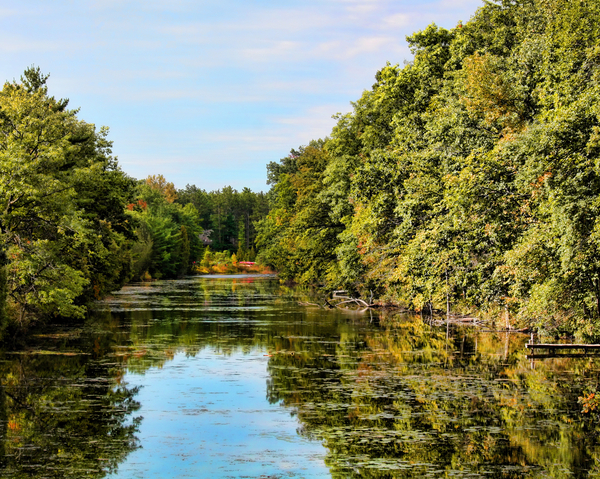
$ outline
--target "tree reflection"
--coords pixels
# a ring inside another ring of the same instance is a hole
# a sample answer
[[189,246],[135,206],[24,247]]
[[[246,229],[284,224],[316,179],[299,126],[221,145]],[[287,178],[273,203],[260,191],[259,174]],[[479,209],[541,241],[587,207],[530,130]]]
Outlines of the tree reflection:
[[[532,370],[522,351],[524,338],[456,331],[448,346],[444,331],[431,328],[417,318],[390,322],[383,331],[373,330],[362,336],[363,342],[352,336],[341,334],[339,344],[322,346],[306,355],[307,346],[298,344],[294,354],[278,354],[270,360],[269,400],[294,408],[301,424],[300,433],[323,442],[329,450],[327,462],[334,477],[410,477],[452,474],[499,477],[571,477],[596,466],[598,455],[596,423],[580,417],[576,398],[584,386],[574,378],[585,378],[583,360],[562,359],[557,363],[540,363]],[[584,360],[588,368],[598,368],[592,361]]]
[[[7,477],[100,477],[114,469],[136,445],[135,391],[121,382],[125,370],[142,374],[151,367],[160,367],[179,353],[193,356],[206,347],[222,354],[246,353],[259,348],[268,356],[267,399],[290,409],[298,418],[300,435],[323,442],[328,451],[326,461],[333,477],[391,478],[457,476],[516,477],[575,477],[600,474],[597,418],[582,417],[577,399],[585,389],[598,388],[598,365],[596,360],[562,358],[535,363],[534,369],[525,356],[523,336],[455,329],[447,340],[445,328],[437,329],[417,318],[388,314],[369,316],[297,306],[293,301],[293,291],[268,281],[186,280],[131,286],[108,303],[113,311],[99,312],[87,325],[75,344],[88,355],[21,355],[0,363],[3,380],[0,390],[0,472]],[[75,341],[56,346],[58,351],[72,350]]]
[[137,390],[115,382],[106,367],[88,360],[82,355],[73,356],[41,354],[21,354],[14,360],[0,363],[3,380],[0,395],[0,424],[2,428],[2,477],[26,478],[103,477],[109,472],[114,471],[127,454],[137,447],[135,435],[140,418],[134,418],[133,414],[140,406],[134,399]]
[[[227,355],[260,347],[269,353],[267,399],[292,409],[300,421],[299,434],[322,441],[329,451],[327,461],[333,477],[408,477],[450,474],[499,477],[564,477],[595,468],[598,455],[596,423],[580,416],[577,397],[585,387],[585,381],[597,369],[594,362],[570,359],[539,363],[533,370],[523,351],[524,337],[456,329],[447,341],[445,328],[437,329],[414,317],[385,315],[368,324],[363,317],[319,309],[295,308],[290,301],[294,291],[265,282],[254,284],[226,281],[203,281],[171,302],[171,306],[202,303],[202,312],[192,308],[175,312],[152,309],[122,313],[131,326],[126,343],[119,354],[130,370],[141,372],[170,360],[177,350],[193,355],[205,347]],[[146,302],[157,303],[157,295],[149,294],[130,303],[134,310]]]
[[6,406],[6,395],[4,390],[4,386],[0,383],[0,469],[5,469],[7,464],[6,457],[6,451],[5,442],[7,435],[7,426],[8,424]]

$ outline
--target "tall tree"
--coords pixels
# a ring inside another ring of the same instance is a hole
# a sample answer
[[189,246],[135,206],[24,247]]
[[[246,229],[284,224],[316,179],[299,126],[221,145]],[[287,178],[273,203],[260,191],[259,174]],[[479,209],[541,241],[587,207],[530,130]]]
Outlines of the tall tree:
[[[418,309],[440,307],[447,299],[465,309],[474,307],[511,313],[524,323],[540,327],[558,327],[600,335],[599,197],[600,105],[600,3],[557,0],[486,1],[469,22],[448,30],[432,25],[406,38],[415,58],[402,67],[388,64],[376,73],[376,83],[355,102],[351,113],[341,116],[324,146],[328,160],[322,173],[309,177],[300,169],[305,156],[294,153],[277,164],[267,165],[273,208],[268,219],[261,223],[259,238],[265,258],[289,279],[313,281],[366,293],[373,290],[383,299]],[[310,244],[302,233],[314,232],[309,223],[316,218],[323,226],[322,237],[331,239]],[[316,269],[314,258],[329,267]]]
[[[96,131],[95,126],[77,119],[76,112],[67,109],[68,100],[57,100],[47,94],[46,77],[33,67],[26,70],[21,83],[6,83],[0,93],[0,215],[0,238],[6,260],[5,270],[8,315],[22,328],[34,320],[48,315],[81,316],[85,310],[81,300],[87,288],[98,296],[125,280],[122,257],[130,229],[122,214],[130,182],[110,155],[110,142],[106,140],[107,129]],[[108,193],[105,201],[101,199],[101,192]]]

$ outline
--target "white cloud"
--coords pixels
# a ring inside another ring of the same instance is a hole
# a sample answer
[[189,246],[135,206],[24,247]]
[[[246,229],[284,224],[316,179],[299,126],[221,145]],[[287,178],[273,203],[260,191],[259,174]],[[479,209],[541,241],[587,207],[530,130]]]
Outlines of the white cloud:
[[365,15],[376,13],[381,7],[382,2],[374,1],[359,1],[355,2],[347,2],[351,4],[345,8],[349,14],[351,18],[364,18]]
[[234,181],[264,183],[264,164],[286,155],[290,149],[329,134],[334,124],[331,114],[351,110],[349,102],[357,99],[363,90],[371,86],[375,72],[389,61],[394,64],[411,57],[404,36],[433,22],[451,27],[460,19],[467,21],[481,0],[441,0],[425,3],[408,0],[291,0],[284,2],[250,2],[238,0],[97,0],[88,2],[23,0],[18,9],[0,8],[0,18],[5,19],[0,39],[3,62],[0,68],[5,78],[19,77],[23,68],[32,63],[51,73],[50,94],[71,98],[73,107],[82,107],[81,119],[111,126],[115,154],[119,156],[125,170],[136,177],[173,172],[175,184],[210,182],[207,176],[223,178],[231,166],[243,172],[256,171],[256,178],[248,173]]
[[[473,0],[439,0],[438,5],[440,8],[454,10],[458,10],[459,8],[468,9],[472,15],[475,11],[473,8]],[[481,2],[475,7],[483,6],[483,2]]]
[[330,135],[332,129],[337,122],[331,116],[341,111],[351,111],[350,103],[342,105],[338,104],[331,104],[319,105],[311,107],[302,113],[289,117],[278,118],[274,123],[283,126],[286,140],[291,137],[296,141],[290,147],[308,143],[312,139],[324,138]]
[[255,62],[269,62],[285,58],[291,60],[297,59],[303,50],[303,43],[295,41],[284,40],[272,42],[269,46],[247,48],[241,49],[242,55],[248,60]]
[[362,37],[357,39],[350,48],[347,49],[344,56],[346,58],[352,58],[359,55],[369,53],[378,52],[382,50],[388,45],[391,49],[398,40],[393,37],[376,36],[372,37]]
[[0,52],[7,54],[24,53],[34,53],[38,56],[43,53],[54,52],[64,52],[66,53],[78,50],[78,46],[66,41],[56,40],[44,40],[12,35],[9,37],[5,34],[0,37]]
[[403,28],[411,24],[411,15],[404,13],[398,13],[384,18],[383,23],[386,28]]
[[14,16],[22,15],[25,13],[21,10],[12,8],[4,8],[0,7],[0,18],[6,18]]

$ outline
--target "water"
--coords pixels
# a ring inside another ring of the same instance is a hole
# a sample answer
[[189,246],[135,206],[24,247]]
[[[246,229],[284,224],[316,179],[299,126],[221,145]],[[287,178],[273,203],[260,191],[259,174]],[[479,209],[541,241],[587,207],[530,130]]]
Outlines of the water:
[[334,311],[300,306],[297,301],[315,302],[267,277],[203,277],[128,286],[101,304],[83,327],[50,326],[25,349],[0,353],[0,477],[21,478],[103,477],[116,478],[289,478],[518,477],[600,477],[599,414],[582,414],[578,398],[598,387],[600,367],[596,358],[561,358],[532,362],[525,357],[525,336],[458,328],[449,331],[427,325],[419,318],[404,315]]

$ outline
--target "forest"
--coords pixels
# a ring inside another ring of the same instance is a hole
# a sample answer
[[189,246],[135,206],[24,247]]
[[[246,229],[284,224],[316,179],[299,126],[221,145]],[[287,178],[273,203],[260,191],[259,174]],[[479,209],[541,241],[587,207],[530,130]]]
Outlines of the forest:
[[89,302],[105,297],[129,281],[179,277],[193,272],[194,266],[211,249],[227,259],[235,253],[238,260],[254,259],[255,222],[267,213],[266,195],[245,189],[240,192],[230,187],[208,192],[191,185],[179,191],[159,173],[139,181],[124,174],[112,153],[107,128],[98,128],[77,118],[78,111],[68,109],[68,99],[58,100],[48,94],[47,75],[42,74],[39,68],[31,67],[25,71],[20,83],[8,81],[0,92],[0,316],[0,338],[29,330],[33,326],[50,318],[84,319]]
[[49,317],[84,318],[89,302],[103,297],[129,281],[180,277],[190,273],[211,250],[240,260],[254,260],[277,271],[281,280],[316,286],[325,291],[343,289],[356,296],[421,312],[440,311],[449,301],[454,311],[498,317],[506,314],[512,325],[592,336],[600,334],[600,102],[600,4],[594,1],[540,0],[502,0],[485,3],[470,20],[449,30],[433,25],[406,38],[414,58],[402,65],[388,63],[375,74],[375,83],[352,104],[352,112],[338,115],[330,135],[293,149],[287,157],[267,165],[268,194],[229,188],[209,192],[192,185],[179,190],[160,173],[138,181],[123,172],[112,152],[107,130],[82,121],[64,99],[56,99],[48,94],[47,76],[31,66],[18,81],[4,83],[0,100],[0,331],[23,331]]
[[546,331],[565,331],[596,337],[600,331],[600,159],[600,3],[596,1],[538,0],[503,0],[485,3],[470,20],[449,30],[433,25],[406,38],[415,58],[401,66],[389,63],[376,73],[374,85],[355,101],[351,113],[340,115],[329,137],[293,150],[287,158],[268,164],[271,204],[269,215],[259,222],[257,241],[260,260],[275,267],[281,278],[308,284],[321,284],[327,290],[344,289],[357,295],[427,313],[446,309],[447,299],[454,311],[491,317],[508,316],[511,325]]

